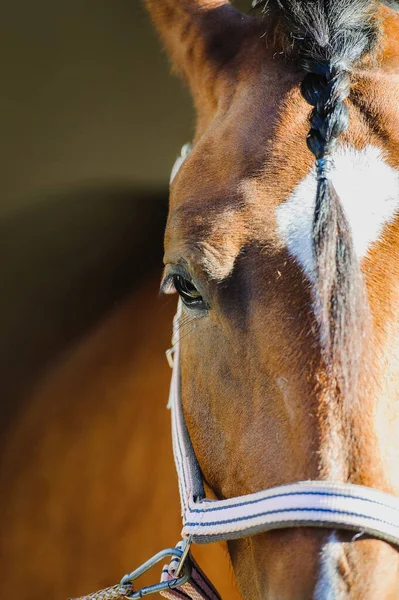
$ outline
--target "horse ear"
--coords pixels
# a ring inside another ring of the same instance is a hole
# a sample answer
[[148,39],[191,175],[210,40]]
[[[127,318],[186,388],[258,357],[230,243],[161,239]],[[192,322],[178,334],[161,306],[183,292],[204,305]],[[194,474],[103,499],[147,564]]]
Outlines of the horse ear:
[[199,94],[203,95],[207,86],[216,74],[216,70],[226,63],[231,63],[237,53],[246,30],[253,19],[242,14],[231,6],[229,0],[145,0],[148,9],[172,60],[174,67],[187,81],[195,98]]

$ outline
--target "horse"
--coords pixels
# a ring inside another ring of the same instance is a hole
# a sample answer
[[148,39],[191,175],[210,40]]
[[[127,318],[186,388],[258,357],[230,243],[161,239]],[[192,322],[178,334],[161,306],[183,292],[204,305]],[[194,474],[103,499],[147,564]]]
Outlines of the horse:
[[[284,0],[256,3],[262,14],[243,15],[225,0],[146,0],[147,6],[171,56],[172,63],[191,89],[198,117],[192,151],[175,168],[165,242],[165,270],[161,291],[180,294],[181,388],[185,420],[210,496],[222,500],[301,480],[332,481],[365,485],[399,496],[397,432],[398,422],[398,259],[397,118],[398,18],[394,5],[365,1],[307,2]],[[155,309],[157,278],[153,277],[64,356],[37,384],[25,406],[15,417],[4,442],[0,517],[2,525],[1,596],[13,598],[62,598],[104,586],[179,533],[177,482],[172,472],[169,428],[163,404],[169,376],[162,354],[168,343],[174,301]],[[242,599],[318,599],[397,598],[398,565],[396,548],[386,542],[335,529],[296,528],[274,531],[227,542],[229,554]],[[198,558],[225,597],[236,598],[223,553],[211,546],[199,548]]]
[[[183,312],[179,318],[181,395],[185,423],[205,482],[214,498],[223,501],[292,483],[311,480],[365,486],[399,496],[397,431],[399,424],[399,283],[399,117],[397,108],[399,56],[399,18],[394,4],[364,0],[256,0],[255,7],[261,14],[243,15],[226,0],[145,0],[176,71],[181,74],[191,91],[198,117],[192,148],[175,174],[171,187],[169,213],[165,236],[165,268],[160,290],[179,295]],[[242,597],[248,600],[394,599],[399,595],[399,563],[396,545],[367,535],[330,528],[293,527],[228,541],[229,554]]]

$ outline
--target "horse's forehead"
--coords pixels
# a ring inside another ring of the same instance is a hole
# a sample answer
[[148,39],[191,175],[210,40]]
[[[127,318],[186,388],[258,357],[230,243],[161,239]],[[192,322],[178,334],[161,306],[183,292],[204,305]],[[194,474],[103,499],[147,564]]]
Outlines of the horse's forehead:
[[[310,168],[304,177],[299,177],[297,184],[290,191],[291,183],[284,191],[275,177],[248,178],[237,182],[227,182],[218,186],[211,182],[206,187],[207,195],[200,186],[197,195],[192,193],[171,212],[167,233],[167,245],[171,245],[175,254],[185,255],[193,262],[201,265],[208,274],[217,279],[222,279],[231,273],[237,257],[245,246],[253,242],[264,245],[263,259],[268,254],[266,249],[285,248],[291,257],[301,268],[310,280],[314,280],[314,254],[312,244],[312,228],[316,188],[317,184],[315,170]],[[381,236],[385,226],[395,218],[399,210],[399,173],[389,165],[380,149],[370,145],[360,150],[345,146],[336,153],[333,180],[340,197],[350,225],[357,255],[361,259]]]
[[[170,216],[166,239],[168,249],[180,254],[188,248],[197,256],[208,254],[207,267],[214,263],[215,272],[229,274],[236,257],[247,242],[265,243],[268,248],[285,247],[295,262],[313,279],[313,253],[311,237],[316,181],[312,157],[306,146],[309,108],[295,87],[286,94],[284,106],[278,114],[251,110],[241,119],[236,118],[240,111],[232,108],[227,116],[217,117],[209,132],[199,140],[193,152],[182,164],[172,188]],[[398,172],[387,163],[387,154],[362,120],[352,110],[351,133],[337,155],[334,179],[350,223],[359,259],[365,255],[372,244],[379,239],[386,223],[392,220],[398,209]],[[238,109],[242,109],[241,100],[236,99]],[[386,104],[379,106],[384,114]],[[364,84],[364,98],[368,89]]]

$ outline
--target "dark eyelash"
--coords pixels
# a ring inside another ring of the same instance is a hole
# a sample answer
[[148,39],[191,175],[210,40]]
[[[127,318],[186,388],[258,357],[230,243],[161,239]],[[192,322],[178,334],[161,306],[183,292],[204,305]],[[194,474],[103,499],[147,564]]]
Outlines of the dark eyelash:
[[160,286],[160,294],[165,294],[178,293],[174,285],[174,281],[176,277],[180,277],[187,280],[191,282],[192,279],[188,272],[184,268],[177,264],[174,265],[168,264],[165,269],[165,273]]

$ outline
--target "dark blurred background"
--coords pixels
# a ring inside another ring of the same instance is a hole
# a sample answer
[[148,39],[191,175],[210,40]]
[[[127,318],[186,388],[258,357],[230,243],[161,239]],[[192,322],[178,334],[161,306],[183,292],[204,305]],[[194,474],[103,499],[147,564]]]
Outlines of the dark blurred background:
[[[161,269],[162,234],[166,211],[169,173],[182,145],[191,139],[194,126],[194,116],[188,92],[183,84],[170,74],[170,66],[141,0],[75,0],[52,2],[48,0],[22,0],[3,4],[0,23],[2,90],[0,97],[1,136],[0,141],[1,196],[0,205],[0,266],[1,284],[0,307],[0,375],[1,387],[0,422],[4,426],[13,406],[38,369],[64,345],[136,284],[141,276],[153,268]],[[248,0],[234,3],[241,8],[248,8]]]
[[162,232],[166,209],[169,171],[180,148],[193,134],[193,115],[187,91],[179,81],[169,75],[170,67],[140,0],[25,1],[3,4],[0,30],[2,65],[2,92],[0,96],[1,136],[0,271],[1,275],[0,326],[1,335],[0,358],[2,394],[0,422],[4,425],[16,401],[37,371],[67,343],[131,288],[143,274],[156,266],[160,272]]

